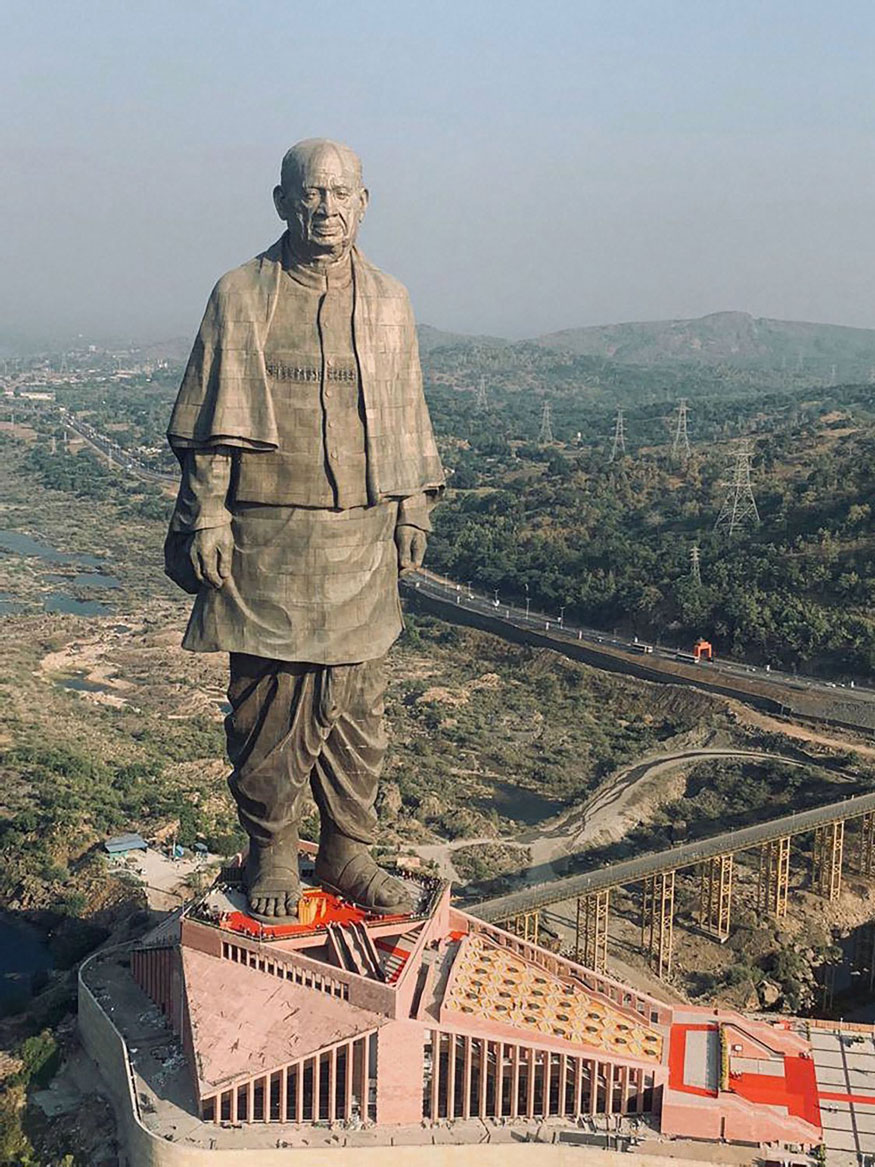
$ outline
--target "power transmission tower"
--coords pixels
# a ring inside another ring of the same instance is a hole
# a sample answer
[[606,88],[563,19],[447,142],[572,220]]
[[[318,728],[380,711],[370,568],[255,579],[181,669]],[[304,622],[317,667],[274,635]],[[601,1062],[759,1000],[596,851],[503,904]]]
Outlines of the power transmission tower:
[[481,376],[479,381],[476,399],[476,406],[478,410],[483,411],[488,410],[488,398],[485,377]]
[[699,589],[702,584],[701,576],[700,555],[700,548],[695,544],[690,550],[691,572],[691,577],[694,584]]
[[616,414],[614,431],[612,445],[609,461],[612,464],[621,454],[625,455],[626,451],[625,436],[625,427],[624,416],[622,408],[618,408]]
[[671,453],[674,460],[685,462],[691,457],[691,450],[687,426],[688,414],[688,404],[687,399],[683,398],[679,401],[677,418]]
[[551,409],[551,403],[546,398],[543,404],[538,443],[542,445],[552,444],[554,440],[552,428]]
[[715,531],[724,530],[731,536],[748,523],[755,525],[759,523],[760,519],[751,485],[750,472],[753,449],[749,443],[745,442],[738,446],[736,453],[732,479],[727,485],[727,492],[715,525]]

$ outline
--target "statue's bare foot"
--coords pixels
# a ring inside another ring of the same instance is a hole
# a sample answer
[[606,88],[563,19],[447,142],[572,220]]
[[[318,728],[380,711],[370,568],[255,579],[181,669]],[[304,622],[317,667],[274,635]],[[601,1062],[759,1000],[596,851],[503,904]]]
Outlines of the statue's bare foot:
[[250,914],[261,921],[268,923],[281,923],[296,914],[301,893],[298,866],[298,851],[296,839],[270,845],[261,844],[252,838],[246,865],[245,879]]
[[334,832],[324,831],[315,865],[315,876],[322,886],[358,906],[378,914],[387,915],[406,913],[414,910],[414,905],[405,886],[376,863],[366,845]]

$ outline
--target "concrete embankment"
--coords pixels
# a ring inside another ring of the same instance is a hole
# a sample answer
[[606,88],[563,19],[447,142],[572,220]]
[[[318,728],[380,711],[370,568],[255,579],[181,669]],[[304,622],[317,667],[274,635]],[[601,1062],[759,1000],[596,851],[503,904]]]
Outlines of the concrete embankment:
[[552,650],[593,667],[658,683],[690,686],[738,700],[771,714],[786,715],[809,722],[840,727],[854,731],[875,732],[875,701],[863,696],[855,697],[852,692],[839,691],[841,696],[828,696],[822,691],[745,678],[736,678],[704,665],[689,665],[649,656],[638,657],[608,645],[573,639],[522,626],[509,619],[444,600],[433,593],[405,584],[403,593],[413,608],[435,615],[449,622],[491,633],[513,643]]

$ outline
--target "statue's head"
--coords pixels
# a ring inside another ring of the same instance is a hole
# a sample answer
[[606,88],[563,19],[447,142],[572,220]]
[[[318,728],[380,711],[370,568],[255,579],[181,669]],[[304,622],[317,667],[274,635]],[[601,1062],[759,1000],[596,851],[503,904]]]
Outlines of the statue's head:
[[282,162],[280,183],[273,191],[274,202],[279,215],[287,224],[295,252],[306,262],[335,262],[345,257],[353,247],[359,226],[368,203],[368,192],[362,185],[361,163],[357,155],[347,146],[325,139],[309,139],[300,142],[287,151]]

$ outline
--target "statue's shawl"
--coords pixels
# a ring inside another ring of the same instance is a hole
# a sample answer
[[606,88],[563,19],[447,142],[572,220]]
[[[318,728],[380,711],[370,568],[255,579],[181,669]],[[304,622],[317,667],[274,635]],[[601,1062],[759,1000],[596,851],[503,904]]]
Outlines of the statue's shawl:
[[[271,450],[280,443],[264,352],[283,273],[281,239],[268,250],[222,277],[212,292],[185,372],[168,429],[168,439],[180,458],[187,447],[229,446],[252,450]],[[372,502],[440,488],[445,481],[423,392],[415,324],[406,289],[354,251],[352,257],[354,297],[353,336],[365,409],[369,496]]]

